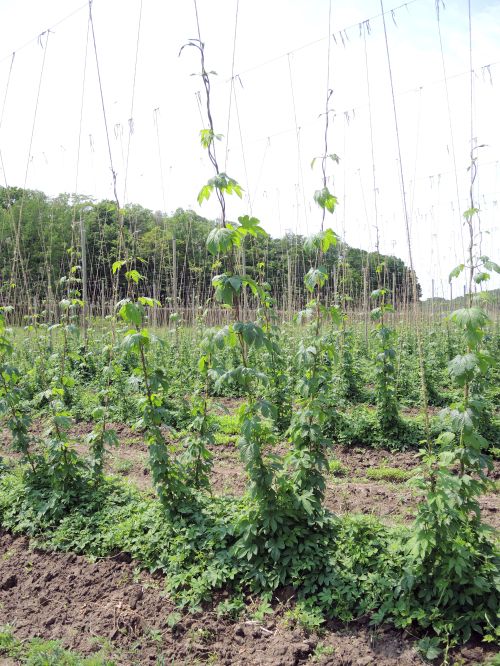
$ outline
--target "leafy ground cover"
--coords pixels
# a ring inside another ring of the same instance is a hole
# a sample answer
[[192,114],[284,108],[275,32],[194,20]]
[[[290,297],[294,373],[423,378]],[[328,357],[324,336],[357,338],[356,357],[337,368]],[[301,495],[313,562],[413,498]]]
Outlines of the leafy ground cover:
[[[95,532],[82,531],[81,517],[74,517],[58,528],[51,538],[13,537],[4,533],[0,539],[0,623],[13,623],[16,629],[6,634],[16,638],[0,641],[1,654],[13,657],[12,663],[47,664],[177,664],[203,663],[224,664],[284,664],[317,663],[405,665],[425,663],[417,649],[418,639],[411,633],[397,631],[387,626],[371,626],[365,616],[352,623],[325,621],[297,604],[297,591],[292,587],[285,587],[269,602],[259,594],[235,595],[225,588],[196,608],[180,608],[174,601],[163,576],[142,571],[128,553],[120,550],[106,557],[106,544],[96,544]],[[494,654],[482,645],[472,643],[453,654],[454,664],[493,663]],[[55,639],[78,654],[92,655],[93,661],[83,661],[76,655],[61,658],[62,648],[50,642]],[[75,549],[89,552],[97,547],[100,554],[85,557],[72,553]],[[67,554],[45,551],[55,546],[71,549]],[[42,637],[32,643],[33,636]]]
[[[165,664],[300,664],[357,663],[407,666],[422,663],[411,637],[388,627],[374,628],[361,621],[354,626],[332,621],[307,631],[301,625],[293,608],[293,590],[286,590],[270,606],[255,597],[243,604],[229,603],[223,592],[210,604],[205,604],[202,611],[187,613],[176,607],[165,594],[161,577],[141,572],[122,555],[90,561],[79,555],[51,553],[29,548],[29,540],[3,534],[0,540],[2,583],[10,576],[16,576],[15,586],[0,592],[0,622],[10,621],[16,625],[15,631],[4,629],[0,634],[0,655],[5,663],[52,664],[98,665]],[[77,657],[58,662],[53,659],[54,653],[60,658],[61,649],[48,642],[55,639],[78,654],[93,655],[93,661],[79,661]],[[477,663],[485,657],[484,649],[473,646],[462,652],[464,663]],[[34,642],[46,660],[30,661],[34,634],[41,637]]]
[[[126,564],[137,580],[141,567],[154,571],[153,584],[162,596],[163,629],[141,614],[138,627],[114,634],[109,632],[110,615],[97,597],[94,611],[108,619],[99,631],[85,643],[71,638],[89,628],[88,613],[80,623],[55,621],[56,611],[38,629],[32,629],[33,614],[38,620],[48,597],[45,580],[36,591],[42,598],[33,605],[33,589],[29,592],[30,608],[20,608],[16,637],[39,635],[47,639],[64,639],[65,645],[85,654],[108,646],[103,658],[116,663],[160,663],[266,663],[335,663],[359,663],[418,663],[418,633],[403,634],[368,624],[366,609],[357,608],[353,614],[353,599],[369,595],[380,603],[396,582],[387,579],[388,563],[383,553],[389,553],[394,565],[394,538],[405,538],[398,526],[412,521],[419,496],[406,482],[413,477],[418,465],[417,453],[355,447],[335,447],[331,453],[332,468],[324,503],[347,522],[340,528],[347,561],[356,568],[350,571],[340,557],[346,581],[356,581],[359,554],[371,549],[379,552],[368,567],[370,571],[379,567],[379,590],[371,579],[367,589],[349,586],[344,591],[348,601],[335,600],[336,612],[344,604],[345,618],[356,623],[334,624],[307,602],[308,594],[301,595],[299,580],[283,582],[288,584],[270,597],[263,588],[248,592],[255,575],[234,585],[238,563],[228,578],[216,578],[222,567],[212,544],[205,541],[209,527],[204,523],[201,534],[177,535],[171,562],[166,545],[171,539],[154,496],[148,465],[147,446],[137,432],[123,425],[115,424],[121,444],[109,459],[106,467],[127,477],[133,486],[109,485],[96,497],[89,496],[80,509],[59,521],[39,521],[37,505],[44,498],[23,498],[22,480],[9,443],[9,434],[4,432],[4,451],[13,464],[4,468],[1,499],[3,525],[12,530],[33,533],[32,545],[71,552],[66,556],[36,551],[35,563],[47,557],[65,569],[72,560],[85,565],[78,568],[73,583],[80,578],[88,561],[71,553],[84,553],[93,561],[110,563],[107,576],[115,577]],[[213,445],[214,461],[211,486],[217,494],[243,498],[246,478],[234,444]],[[12,599],[11,570],[3,568],[3,562],[19,571],[19,549],[28,560],[27,569],[36,580],[44,563],[33,569],[34,554],[27,549],[28,542],[5,536],[6,544],[11,544],[2,555],[3,585]],[[240,401],[225,400],[215,410],[214,418],[230,437],[237,426],[232,416]],[[481,663],[490,658],[484,646],[474,645],[454,654],[455,663]],[[71,440],[81,442],[77,449],[82,457],[90,451],[85,437],[93,426],[80,423],[71,431]],[[177,651],[173,647],[179,640],[175,623],[186,617],[189,625],[198,627]],[[498,495],[492,494],[483,498],[483,511],[495,524],[498,519]],[[215,510],[207,510],[208,515],[229,515],[223,501]],[[339,532],[331,532],[335,555],[339,555]],[[427,656],[438,655],[438,647],[423,643]],[[64,597],[65,603],[82,603],[73,593]],[[319,559],[323,561],[328,551],[323,541]],[[214,626],[204,635],[207,617]],[[62,654],[60,646],[48,647],[57,654]],[[221,540],[220,547],[227,554],[227,543]],[[3,622],[8,622],[12,611],[6,611]],[[229,626],[229,646],[223,644]],[[133,583],[139,596],[145,590]],[[82,581],[85,592],[89,589],[84,575]],[[340,464],[343,476],[335,476]],[[500,475],[497,465],[491,477]],[[141,488],[146,495],[138,494],[134,487]],[[34,423],[34,430],[40,432],[41,425]],[[167,585],[159,572],[167,574]],[[350,518],[362,512],[366,517]],[[197,554],[193,563],[193,543]]]
[[[325,500],[326,506],[336,514],[355,513],[377,516],[385,524],[401,522],[409,524],[414,517],[420,494],[410,481],[418,471],[419,459],[416,451],[397,452],[378,448],[336,445],[331,448],[329,456],[329,470]],[[106,463],[106,472],[126,478],[141,490],[152,493],[154,489],[149,468],[147,445],[138,432],[123,424],[113,423],[113,427],[119,436],[120,446],[112,449]],[[211,474],[211,486],[216,494],[242,497],[245,490],[245,476],[236,445],[237,433],[225,433],[230,439],[212,447],[214,462]],[[496,528],[500,528],[500,494],[494,485],[492,491],[481,497],[481,509],[485,521]],[[86,437],[92,429],[92,424],[81,422],[72,428],[71,437],[77,450],[83,455],[88,453]],[[3,431],[0,444],[0,452],[5,464],[9,461],[16,462],[10,446],[10,432]],[[221,423],[226,424],[229,419],[225,410],[237,408],[239,401],[227,399],[222,402],[224,411]],[[490,478],[498,484],[500,480],[500,461],[496,460]],[[43,429],[40,424],[35,424],[35,428],[39,433]],[[279,453],[283,446],[279,444],[274,449]],[[221,409],[214,405],[215,411],[219,413]]]

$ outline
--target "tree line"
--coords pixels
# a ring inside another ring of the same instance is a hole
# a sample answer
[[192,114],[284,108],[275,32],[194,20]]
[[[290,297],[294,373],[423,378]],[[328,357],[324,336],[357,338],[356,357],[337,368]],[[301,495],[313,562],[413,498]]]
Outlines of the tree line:
[[[113,262],[125,258],[145,276],[141,290],[174,310],[206,304],[213,292],[211,282],[218,266],[206,249],[206,237],[216,223],[190,210],[178,209],[170,215],[131,203],[120,210],[113,200],[96,200],[87,196],[64,194],[51,198],[42,192],[14,187],[0,189],[0,300],[25,306],[31,298],[41,304],[64,295],[65,286],[61,279],[74,267],[86,266],[87,301],[96,304],[126,295],[126,282],[117,282],[111,271]],[[330,276],[326,288],[327,299],[358,307],[366,306],[371,291],[384,284],[395,306],[404,305],[410,301],[409,269],[401,259],[355,248],[341,242],[328,250],[322,261]],[[278,308],[293,311],[302,308],[307,300],[302,280],[310,265],[310,258],[304,251],[304,236],[290,232],[279,238],[247,239],[240,258],[243,270],[252,277],[265,279],[271,286]]]

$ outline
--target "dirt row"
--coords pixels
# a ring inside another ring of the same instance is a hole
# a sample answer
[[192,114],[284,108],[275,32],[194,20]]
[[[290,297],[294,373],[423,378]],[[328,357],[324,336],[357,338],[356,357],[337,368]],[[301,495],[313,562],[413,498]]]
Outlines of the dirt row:
[[[363,623],[344,625],[330,623],[321,636],[306,634],[286,621],[286,604],[277,603],[274,613],[261,622],[249,619],[235,623],[217,615],[212,605],[195,615],[180,614],[164,593],[162,578],[139,572],[133,563],[110,557],[91,564],[82,557],[31,550],[29,540],[0,533],[0,625],[10,624],[19,639],[38,637],[61,640],[65,646],[87,655],[102,650],[119,665],[166,664],[266,664],[280,666],[311,663],[353,666],[423,664],[409,635],[387,628],[372,628]],[[382,450],[335,447],[331,455],[345,466],[345,476],[329,478],[326,505],[337,513],[373,513],[386,522],[411,521],[419,496],[408,485],[369,480],[366,476],[367,469],[384,465],[408,471],[415,469],[419,461],[413,452],[395,453]],[[147,451],[140,434],[121,424],[114,424],[121,445],[108,456],[108,471],[122,475],[145,490],[151,490]],[[214,447],[212,486],[215,493],[241,495],[245,487],[245,477],[234,441]],[[459,652],[454,663],[464,665],[481,663],[487,654],[482,646],[470,645]],[[499,496],[491,494],[481,500],[486,521],[499,526]],[[79,452],[86,452],[84,437],[92,426],[82,423],[75,426],[72,435]],[[8,433],[2,433],[0,455],[10,456]],[[500,468],[497,463],[494,476],[498,479]]]
[[[407,484],[387,481],[375,481],[365,477],[369,469],[386,466],[409,472],[414,471],[419,465],[418,455],[414,451],[397,452],[381,449],[334,446],[330,453],[330,459],[339,461],[345,470],[341,476],[329,475],[325,500],[326,506],[336,514],[357,513],[375,515],[387,524],[398,522],[408,523],[414,518],[419,498],[418,491]],[[107,471],[127,478],[143,490],[152,489],[147,447],[144,443],[140,434],[124,424],[110,424],[118,434],[120,445],[108,453]],[[245,473],[240,460],[235,441],[211,447],[214,458],[211,479],[211,486],[215,494],[241,496],[244,492],[246,484]],[[484,494],[480,501],[484,522],[500,529],[500,493]],[[91,431],[92,424],[81,422],[74,426],[71,435],[77,449],[82,454],[86,453],[85,435]],[[10,458],[13,454],[9,451],[10,433],[4,431],[0,437],[0,454]],[[491,474],[491,479],[500,479],[500,461],[495,461],[495,466]],[[284,454],[284,445],[278,445],[276,453]]]
[[[371,628],[362,623],[347,625],[330,623],[321,635],[308,635],[301,629],[287,624],[284,605],[277,603],[275,613],[260,622],[253,620],[233,622],[218,615],[210,605],[198,614],[181,614],[165,596],[161,577],[138,572],[133,563],[107,558],[93,563],[80,556],[45,552],[31,548],[27,538],[16,538],[0,531],[0,625],[11,625],[18,640],[36,637],[61,640],[64,646],[86,655],[101,651],[119,666],[131,666],[149,664],[209,664],[225,666],[252,665],[294,666],[300,664],[327,664],[349,666],[399,666],[424,665],[410,636],[389,628]],[[462,649],[455,663],[464,665],[479,663],[487,654],[482,647],[473,645]]]

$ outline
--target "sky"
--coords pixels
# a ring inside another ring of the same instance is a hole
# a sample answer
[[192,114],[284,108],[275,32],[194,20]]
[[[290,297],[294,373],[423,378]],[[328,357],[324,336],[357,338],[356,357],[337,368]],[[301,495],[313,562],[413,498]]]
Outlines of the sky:
[[[331,89],[328,152],[338,154],[340,163],[328,162],[328,187],[338,198],[337,210],[325,221],[351,245],[374,251],[378,232],[381,251],[409,260],[406,225],[408,221],[413,262],[426,296],[449,296],[448,273],[463,260],[465,237],[462,213],[469,208],[471,144],[479,167],[472,194],[481,216],[476,239],[483,253],[500,263],[499,199],[500,195],[500,2],[471,0],[471,33],[467,0],[454,0],[440,5],[438,25],[435,0],[411,0],[407,3],[370,0],[197,0],[200,33],[205,46],[206,66],[212,75],[212,112],[216,132],[224,136],[217,146],[219,166],[244,187],[244,197],[227,199],[228,219],[251,212],[274,237],[292,231],[308,235],[320,229],[322,215],[312,196],[323,184],[318,161],[313,169],[310,162],[324,152],[326,92]],[[179,52],[184,43],[198,36],[194,0],[92,0],[95,48],[87,3],[75,0],[0,0],[0,184],[40,189],[50,195],[74,191],[99,198],[113,198],[112,160],[120,203],[134,202],[155,210],[192,209],[211,219],[219,214],[215,199],[198,206],[197,193],[214,172],[199,142],[199,131],[207,125],[198,51],[191,47]],[[463,280],[457,279],[453,288],[455,295],[463,290]],[[387,47],[390,55],[392,87],[389,73]],[[500,286],[500,279],[493,279],[489,286]]]

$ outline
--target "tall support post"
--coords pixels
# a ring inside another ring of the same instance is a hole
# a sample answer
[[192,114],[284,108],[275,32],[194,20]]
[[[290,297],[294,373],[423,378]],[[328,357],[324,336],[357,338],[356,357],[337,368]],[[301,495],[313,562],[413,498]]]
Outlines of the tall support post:
[[431,282],[431,292],[432,296],[431,303],[431,319],[434,320],[434,309],[435,289],[435,284],[434,277]]
[[174,234],[172,241],[172,294],[173,312],[177,312],[177,261],[176,244],[176,240],[175,229]]
[[287,250],[287,311],[288,317],[291,321],[292,315],[292,309],[293,305],[292,300],[292,287],[291,264],[291,259],[290,254]]
[[[246,254],[244,242],[243,241],[241,248],[241,254],[242,274],[246,276]],[[246,288],[243,292],[243,299],[244,319],[246,320],[248,309],[248,303],[247,292]]]
[[368,320],[369,316],[368,285],[368,264],[363,269],[363,303],[364,319],[365,339],[365,343],[368,347]]
[[88,287],[87,264],[86,236],[85,227],[81,209],[80,212],[80,228],[81,250],[81,263],[82,285],[82,298],[83,302],[82,317],[82,324],[84,343],[85,347],[87,343],[88,315],[89,310],[88,305]]

